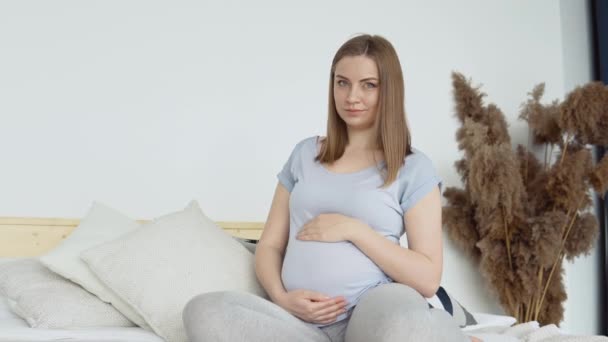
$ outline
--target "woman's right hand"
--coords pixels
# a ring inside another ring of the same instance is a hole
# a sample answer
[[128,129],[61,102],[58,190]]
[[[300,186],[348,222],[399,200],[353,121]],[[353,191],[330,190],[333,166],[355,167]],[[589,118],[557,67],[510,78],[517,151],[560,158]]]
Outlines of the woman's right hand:
[[296,289],[298,290],[289,291],[283,294],[276,303],[292,314],[307,322],[319,324],[328,324],[334,322],[339,315],[346,312],[345,307],[348,304],[345,298],[341,296],[331,298],[321,293],[308,290]]

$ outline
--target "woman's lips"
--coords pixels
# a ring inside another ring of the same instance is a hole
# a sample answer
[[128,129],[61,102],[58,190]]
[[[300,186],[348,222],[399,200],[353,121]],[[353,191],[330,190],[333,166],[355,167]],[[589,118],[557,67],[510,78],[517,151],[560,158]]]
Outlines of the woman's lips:
[[364,111],[365,110],[348,110],[347,108],[346,112],[348,116],[353,117],[357,117],[362,115]]

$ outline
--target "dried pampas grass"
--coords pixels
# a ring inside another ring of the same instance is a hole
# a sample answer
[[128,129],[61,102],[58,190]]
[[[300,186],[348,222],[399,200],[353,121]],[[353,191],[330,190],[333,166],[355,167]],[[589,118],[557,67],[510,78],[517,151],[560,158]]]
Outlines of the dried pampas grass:
[[[461,250],[479,264],[482,275],[496,293],[503,308],[521,322],[535,320],[543,324],[559,324],[563,318],[563,303],[566,297],[563,281],[562,263],[564,258],[571,260],[577,256],[589,253],[598,236],[598,224],[594,215],[584,211],[592,204],[589,192],[591,185],[601,195],[608,189],[608,154],[595,167],[588,144],[608,145],[608,88],[596,82],[576,89],[567,95],[564,102],[554,101],[547,105],[541,103],[545,85],[538,85],[529,93],[530,97],[522,106],[519,118],[528,122],[534,144],[545,144],[545,157],[540,162],[528,147],[520,145],[513,151],[505,117],[497,106],[483,103],[484,94],[461,74],[454,73],[452,77],[455,102],[455,113],[462,126],[455,132],[458,145],[464,156],[454,164],[464,186],[463,190],[450,186],[443,192],[448,204],[443,208],[444,222],[449,236]],[[553,147],[560,150],[555,162],[551,159]]]

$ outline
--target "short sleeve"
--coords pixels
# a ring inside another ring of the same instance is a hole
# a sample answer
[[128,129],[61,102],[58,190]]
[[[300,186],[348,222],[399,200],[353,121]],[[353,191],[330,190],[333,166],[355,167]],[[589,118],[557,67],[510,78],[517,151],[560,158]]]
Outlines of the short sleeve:
[[441,193],[442,182],[431,160],[421,152],[417,151],[406,158],[404,167],[399,176],[399,181],[402,186],[402,194],[400,200],[400,205],[404,213],[414,206],[423,198],[438,186]]
[[299,151],[304,141],[300,141],[293,149],[288,159],[285,163],[281,171],[277,175],[279,182],[291,193],[292,190],[297,180],[295,171],[296,167],[297,156],[299,155]]

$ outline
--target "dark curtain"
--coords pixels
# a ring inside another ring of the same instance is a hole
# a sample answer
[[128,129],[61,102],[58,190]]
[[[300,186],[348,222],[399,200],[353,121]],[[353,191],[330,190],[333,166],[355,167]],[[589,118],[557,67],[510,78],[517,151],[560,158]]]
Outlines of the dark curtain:
[[[594,71],[594,78],[608,85],[608,1],[604,0],[591,0],[591,12],[593,43]],[[602,259],[600,274],[600,291],[599,296],[601,303],[601,309],[600,314],[602,334],[608,336],[608,326],[607,322],[608,314],[608,297],[605,292],[608,287],[608,254],[607,252],[608,240],[607,224],[608,220],[608,209],[606,201],[600,197],[598,200],[598,215],[600,226],[600,240],[598,244]],[[598,160],[606,153],[606,146],[598,146],[596,149]]]

